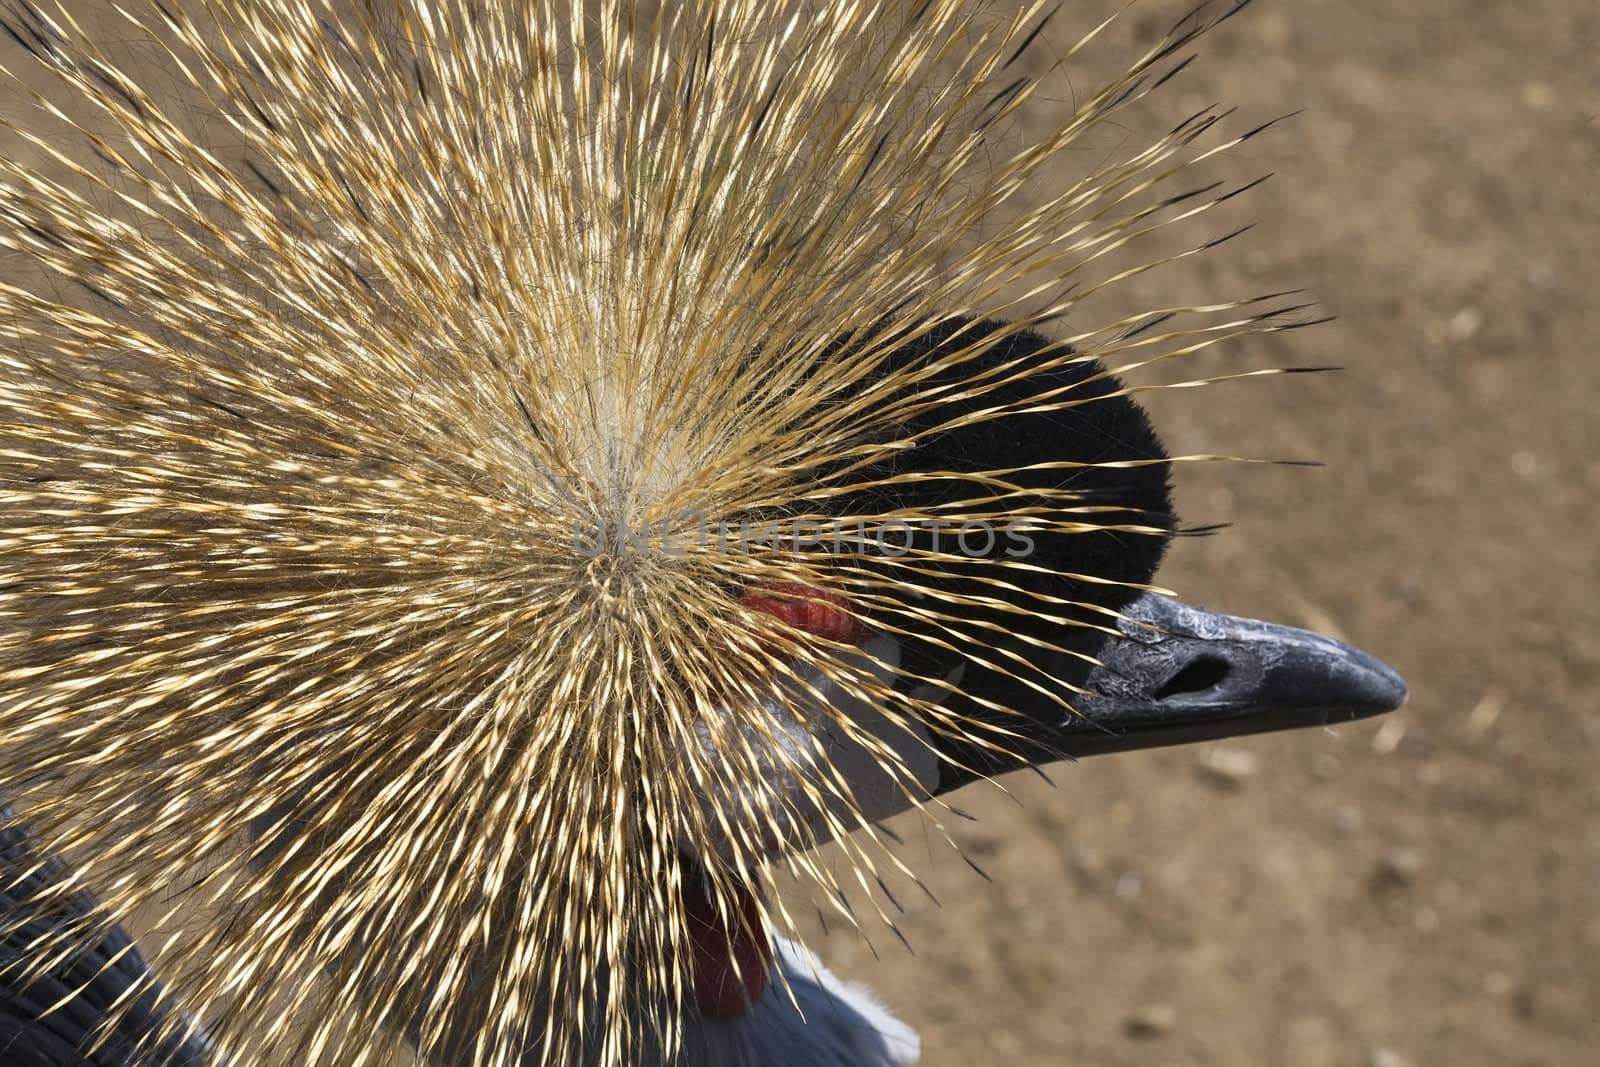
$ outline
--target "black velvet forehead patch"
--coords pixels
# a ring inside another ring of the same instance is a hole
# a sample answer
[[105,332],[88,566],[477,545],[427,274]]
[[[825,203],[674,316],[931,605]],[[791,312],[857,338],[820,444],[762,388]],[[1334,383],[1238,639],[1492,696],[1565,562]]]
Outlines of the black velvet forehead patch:
[[[949,401],[912,418],[904,428],[907,435],[923,433],[965,414],[1001,405],[1022,404],[1046,392],[1076,405],[1064,410],[1017,413],[931,434],[893,461],[893,472],[926,471],[974,472],[1062,462],[1093,464],[1135,460],[1166,460],[1166,453],[1144,410],[1131,397],[1115,395],[1123,386],[1097,359],[1058,361],[1069,350],[1037,333],[1025,331],[996,340],[988,349],[921,382],[921,390],[964,383],[1006,365],[1055,360],[1056,364],[982,391],[979,395]],[[1132,600],[1137,592],[1118,586],[1075,581],[1067,575],[1087,575],[1116,582],[1146,583],[1154,576],[1166,549],[1168,537],[1109,530],[1090,533],[1033,533],[1029,561],[1049,571],[1052,576],[1012,574],[1048,595],[1118,608]],[[1107,512],[1062,514],[1063,518],[1099,526],[1147,526],[1169,531],[1175,528],[1167,462],[1142,466],[1023,470],[1006,478],[1023,489],[1069,489],[1076,497],[1070,506],[1041,497],[1017,499],[1016,507],[1113,508]],[[884,373],[907,366],[933,364],[1000,332],[1004,323],[951,317],[919,340],[897,347]],[[934,509],[979,492],[974,482],[953,478],[894,484],[844,501],[844,506],[870,514],[895,508]],[[992,552],[997,555],[1009,546],[1002,538]]]

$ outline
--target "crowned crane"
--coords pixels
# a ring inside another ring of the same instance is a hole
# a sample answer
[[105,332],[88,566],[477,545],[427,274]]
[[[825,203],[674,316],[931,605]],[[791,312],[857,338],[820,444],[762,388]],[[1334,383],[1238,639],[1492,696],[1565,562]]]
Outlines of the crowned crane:
[[[904,677],[951,680],[944,698],[977,720],[1012,708],[1002,721],[1017,736],[1004,753],[976,742],[965,747],[936,729],[921,731],[930,757],[912,765],[930,795],[944,794],[972,781],[1054,761],[1275,730],[1342,723],[1399,707],[1406,688],[1395,672],[1364,652],[1312,632],[1205,611],[1147,591],[1169,538],[1107,531],[1033,534],[1032,592],[1072,606],[1090,624],[1074,628],[1000,601],[988,609],[996,626],[991,656],[979,663],[903,627],[874,632],[870,617],[848,639],[874,647],[873,658],[906,666]],[[731,920],[691,890],[685,897],[693,940],[693,987],[684,998],[677,1067],[897,1067],[917,1060],[918,1038],[862,989],[838,980],[803,949],[747,920]],[[894,459],[895,473],[1022,468],[1023,489],[1070,486],[1078,499],[1177,534],[1164,451],[1145,414],[1097,360],[1063,363],[962,404],[997,404],[1060,387],[1084,402],[1063,411],[1022,413],[941,433]],[[8,967],[73,912],[87,915],[93,903],[84,894],[40,909],[0,947],[0,1062],[17,1067],[128,1067],[134,1049],[145,1048],[154,1063],[193,1067],[212,1061],[196,1023],[160,1029],[159,987],[121,929],[112,929],[87,950],[65,953],[53,971],[20,985]],[[61,874],[58,862],[35,855],[20,825],[8,825],[0,850],[6,880],[0,914],[26,914],[42,869]],[[851,750],[863,742],[837,738],[828,750],[875,820],[908,805],[883,784],[880,764]],[[957,344],[1002,330],[1001,324],[953,317],[894,355],[897,361],[933,366]],[[948,482],[886,477],[873,482],[898,495],[897,506],[935,510]],[[999,339],[982,358],[998,368],[1052,349],[1045,337],[1026,330]],[[869,734],[890,739],[872,706],[824,686],[815,698],[830,698]],[[923,579],[915,596],[957,595],[971,578],[954,571]],[[834,621],[825,602],[796,616],[801,629],[827,630]],[[842,516],[873,509],[873,502],[843,497],[829,505]],[[107,1009],[131,996],[139,1003],[104,1030]],[[982,552],[1007,551],[1001,540],[985,537]],[[662,1063],[659,1050],[644,1050],[642,1063]],[[1021,659],[1028,670],[1001,667]]]
[[[0,157],[0,253],[24,266],[0,291],[0,802],[0,1067],[368,1065],[405,1048],[436,1067],[693,1067],[718,1064],[884,1067],[916,1058],[915,1035],[780,933],[794,927],[770,872],[787,869],[850,920],[842,881],[867,893],[896,855],[879,821],[914,808],[938,828],[944,793],[1053,760],[1353,719],[1399,705],[1405,686],[1372,657],[1316,635],[1177,605],[1150,584],[1178,524],[1167,485],[1169,457],[1136,401],[1138,372],[1233,339],[1307,324],[1283,294],[1162,309],[1084,329],[1093,294],[1227,239],[1168,249],[1143,243],[1243,191],[1186,177],[1271,124],[1223,137],[1227,114],[1207,108],[1105,154],[1084,141],[1187,66],[1186,46],[1245,4],[1200,2],[1092,92],[1076,92],[1039,129],[1017,127],[1048,5],[956,0],[446,0],[118,2],[110,35],[45,0],[0,0],[0,83],[32,103],[23,161]],[[116,922],[145,918],[140,953]],[[1130,268],[1102,257],[1133,246],[1146,257]]]

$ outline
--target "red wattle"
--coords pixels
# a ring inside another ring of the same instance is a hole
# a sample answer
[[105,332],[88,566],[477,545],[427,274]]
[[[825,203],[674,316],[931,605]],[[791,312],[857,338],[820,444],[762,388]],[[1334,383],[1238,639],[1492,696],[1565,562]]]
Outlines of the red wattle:
[[700,1013],[712,1018],[730,1018],[744,1014],[761,998],[770,983],[772,949],[755,895],[744,885],[736,882],[729,915],[720,914],[709,886],[699,877],[689,877],[684,887],[684,905],[691,939],[693,990]]
[[775,583],[744,593],[740,602],[747,608],[772,615],[809,634],[847,644],[858,644],[866,632],[863,623],[847,609],[848,601],[838,593],[797,583]]

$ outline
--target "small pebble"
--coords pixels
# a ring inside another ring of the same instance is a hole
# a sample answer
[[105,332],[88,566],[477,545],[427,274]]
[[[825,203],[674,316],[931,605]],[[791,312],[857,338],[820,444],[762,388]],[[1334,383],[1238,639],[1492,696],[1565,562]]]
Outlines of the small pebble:
[[1556,100],[1555,89],[1547,82],[1534,80],[1523,83],[1521,87],[1520,94],[1523,103],[1531,109],[1542,110],[1549,108]]
[[1350,806],[1339,808],[1334,817],[1334,830],[1340,834],[1348,836],[1359,831],[1363,825],[1364,817],[1361,809]]
[[1405,735],[1406,725],[1402,718],[1395,714],[1385,718],[1373,736],[1371,744],[1374,753],[1381,756],[1393,753]]
[[1465,725],[1466,733],[1473,738],[1480,737],[1491,729],[1506,706],[1504,696],[1498,689],[1491,687],[1484,692],[1467,717]]
[[1177,1024],[1177,1011],[1172,1005],[1159,1003],[1145,1006],[1126,1017],[1123,1022],[1124,1031],[1130,1037],[1142,1039],[1150,1039],[1162,1037],[1171,1032]]
[[1379,1047],[1373,1049],[1368,1056],[1368,1067],[1409,1067],[1407,1060],[1398,1053],[1388,1048]]
[[1376,863],[1372,878],[1374,887],[1378,889],[1392,889],[1405,887],[1414,882],[1423,865],[1422,857],[1416,850],[1405,847],[1398,847],[1386,851]]
[[1067,853],[1068,863],[1075,874],[1088,881],[1097,881],[1106,874],[1106,862],[1100,852],[1090,846],[1075,842]]
[[1341,766],[1341,761],[1335,753],[1325,751],[1314,754],[1309,763],[1308,769],[1311,776],[1319,781],[1330,781],[1338,776]]
[[1460,309],[1450,320],[1448,328],[1450,336],[1456,341],[1466,341],[1475,336],[1484,324],[1484,317],[1482,312],[1471,306]]
[[1209,746],[1200,750],[1197,757],[1199,769],[1206,780],[1219,788],[1231,790],[1239,788],[1243,782],[1256,774],[1259,767],[1259,758],[1252,750],[1219,746]]

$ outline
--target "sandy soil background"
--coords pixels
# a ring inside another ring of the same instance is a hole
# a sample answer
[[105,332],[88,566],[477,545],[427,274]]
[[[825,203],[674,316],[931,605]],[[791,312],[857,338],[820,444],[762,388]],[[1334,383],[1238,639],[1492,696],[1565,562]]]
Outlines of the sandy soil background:
[[[1411,704],[1389,719],[1320,732],[1094,760],[1054,770],[1055,789],[1022,777],[1005,782],[1016,801],[981,785],[956,800],[979,819],[956,830],[992,885],[908,821],[906,851],[943,905],[903,893],[912,958],[885,934],[876,960],[856,937],[836,932],[816,942],[841,972],[869,983],[925,1037],[925,1063],[1346,1067],[1578,1065],[1600,1061],[1600,618],[1594,498],[1600,491],[1600,299],[1600,74],[1600,9],[1590,0],[1515,5],[1431,0],[1368,4],[1282,0],[1257,5],[1202,44],[1200,63],[1120,131],[1107,131],[1084,151],[1110,150],[1214,101],[1240,106],[1236,130],[1299,107],[1306,112],[1242,150],[1225,171],[1277,176],[1236,208],[1257,230],[1176,274],[1141,280],[1113,295],[1113,310],[1303,286],[1339,321],[1203,357],[1207,373],[1269,365],[1342,364],[1344,373],[1261,380],[1152,401],[1171,449],[1323,460],[1325,468],[1189,467],[1179,481],[1185,519],[1233,523],[1222,535],[1178,545],[1161,578],[1193,602],[1331,632],[1385,657],[1410,680]],[[1148,43],[1182,5],[1146,0],[1073,67],[1056,100],[1036,99],[1025,121],[1042,123],[1095,73]],[[1037,70],[1115,5],[1073,0],[1029,57]]]
[[[1143,282],[1119,295],[1133,307],[1171,301],[1166,285],[1230,295],[1304,285],[1339,321],[1209,357],[1214,367],[1339,363],[1342,374],[1246,382],[1154,403],[1172,449],[1323,460],[1325,468],[1189,467],[1178,478],[1185,519],[1234,523],[1218,537],[1179,545],[1160,577],[1191,601],[1335,633],[1388,659],[1411,683],[1410,705],[1387,720],[1211,747],[1117,756],[1054,769],[1055,789],[1018,776],[1006,782],[1022,806],[978,785],[956,799],[982,820],[958,832],[995,884],[906,825],[914,857],[943,906],[905,895],[915,959],[881,936],[878,961],[846,934],[824,942],[827,958],[872,986],[923,1033],[927,1067],[980,1063],[1394,1067],[1406,1065],[1576,1065],[1600,1062],[1600,621],[1595,499],[1600,490],[1600,310],[1593,291],[1600,271],[1600,8],[1585,0],[1519,5],[1440,0],[1352,5],[1330,1],[1257,4],[1202,44],[1200,63],[1127,134],[1158,133],[1163,121],[1214,101],[1240,106],[1239,129],[1296,107],[1304,113],[1241,152],[1239,173],[1276,173],[1241,209],[1258,229],[1177,277]],[[1084,69],[1148,42],[1175,5],[1142,5],[1093,49]],[[1042,43],[1059,54],[1110,5],[1070,3]]]

